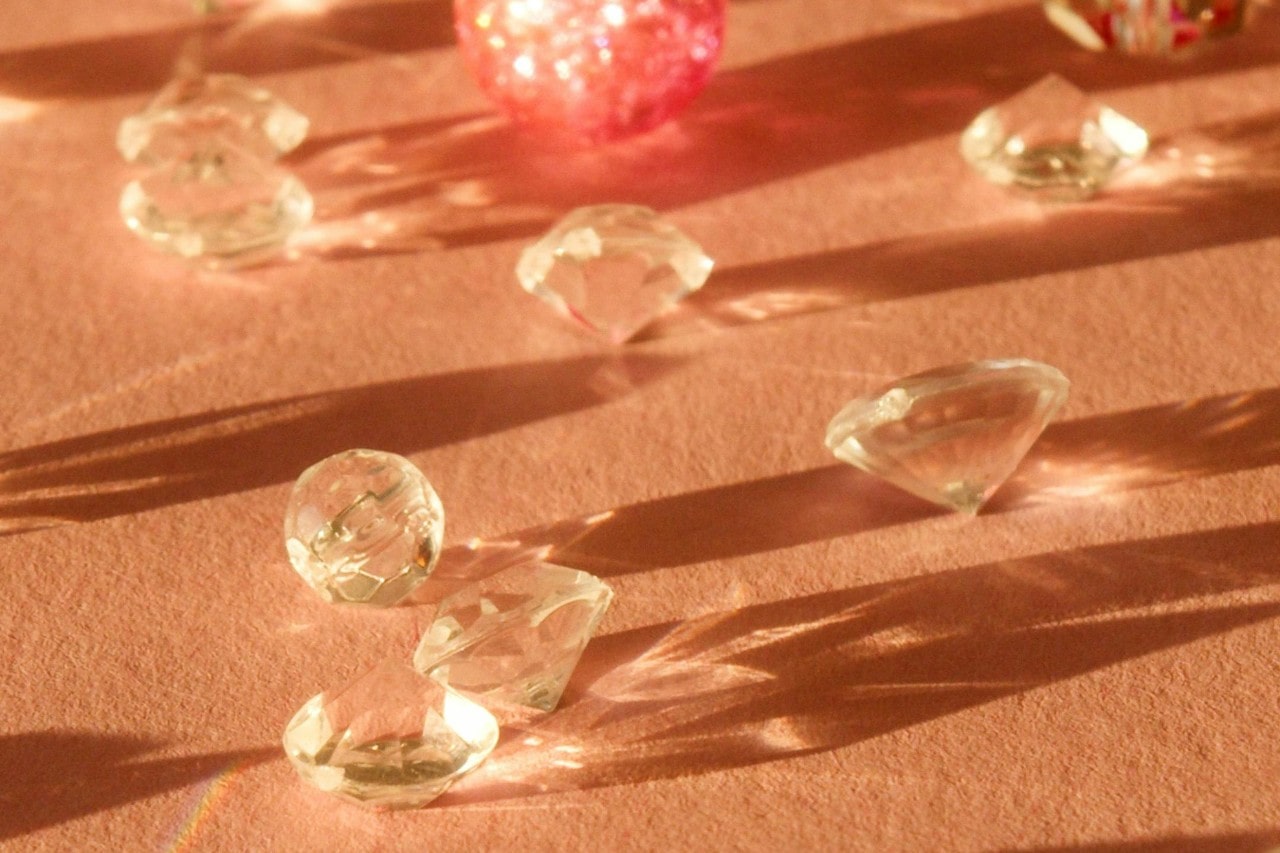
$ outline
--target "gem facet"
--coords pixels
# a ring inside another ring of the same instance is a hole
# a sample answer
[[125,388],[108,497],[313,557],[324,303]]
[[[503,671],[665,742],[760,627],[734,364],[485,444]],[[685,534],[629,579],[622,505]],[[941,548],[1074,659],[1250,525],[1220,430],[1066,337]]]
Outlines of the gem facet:
[[681,112],[704,87],[720,55],[724,35],[726,0],[454,0],[455,24],[463,57],[481,88],[519,124],[580,142],[599,142],[649,130]]
[[827,430],[826,444],[839,459],[880,477],[917,496],[962,512],[975,514],[1012,472],[1066,400],[1070,383],[1056,368],[1024,358],[975,362],[946,367],[904,378],[874,393],[851,401],[836,415]]
[[992,184],[1021,188],[1044,200],[1069,201],[1083,199],[1095,193],[1123,169],[1142,159],[1148,149],[1148,135],[1139,125],[1115,111],[1097,103],[1061,77],[1051,75],[1007,101],[984,111],[966,129],[961,138],[961,155]]
[[234,74],[179,79],[164,89],[144,111],[121,122],[116,144],[125,159],[150,167],[150,174],[125,186],[119,210],[131,230],[159,249],[216,267],[255,262],[277,251],[290,235],[311,221],[314,206],[312,198],[300,181],[272,161],[301,143],[309,126],[306,118],[265,90]]
[[603,205],[579,208],[571,212],[521,255],[516,271],[520,285],[564,315],[617,344],[627,340],[684,297],[702,287],[714,264],[700,246],[648,208],[628,205]]
[[1084,47],[1098,51],[1112,49],[1131,54],[1169,56],[1203,44],[1208,40],[1237,33],[1245,22],[1248,0],[1075,0],[1044,0],[1044,10],[1050,21]]
[[443,542],[444,510],[429,480],[407,459],[391,453],[358,449],[336,454],[308,468],[298,479],[291,493],[285,521],[286,548],[294,568],[322,597],[331,602],[391,606],[399,601],[431,574]]
[[302,706],[286,727],[282,746],[300,776],[318,789],[364,805],[394,809],[420,807],[441,794],[460,778],[473,770],[492,752],[499,735],[497,720],[484,708],[434,680],[421,675],[406,664],[386,661],[337,691],[318,694]]
[[414,655],[414,668],[435,677],[491,707],[519,706],[550,712],[558,703],[576,665],[612,598],[612,589],[591,574],[542,562],[514,566],[457,592],[441,602]]

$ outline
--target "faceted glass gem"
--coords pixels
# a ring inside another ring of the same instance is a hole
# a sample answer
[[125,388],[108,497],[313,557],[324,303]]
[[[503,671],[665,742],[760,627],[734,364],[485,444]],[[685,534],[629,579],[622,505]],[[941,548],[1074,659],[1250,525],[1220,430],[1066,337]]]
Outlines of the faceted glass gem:
[[127,226],[153,247],[214,268],[231,267],[253,263],[274,255],[291,235],[309,223],[314,213],[314,200],[304,185],[283,168],[230,150],[194,152],[188,161],[156,167],[148,176],[129,183],[120,197],[120,212]]
[[826,444],[839,459],[878,476],[922,498],[965,513],[975,514],[1012,472],[1066,400],[1070,382],[1052,366],[1023,359],[982,361],[950,366],[904,378],[873,394],[850,401],[833,419],[827,430]]
[[285,543],[293,567],[322,597],[331,602],[389,606],[395,604],[429,576],[438,558],[443,539],[444,509],[428,479],[408,460],[395,454],[359,449],[333,455],[307,469],[298,479],[290,495],[285,521]]
[[284,751],[300,776],[316,788],[360,804],[387,809],[416,808],[428,803],[481,763],[492,751],[500,735],[496,719],[484,708],[434,680],[421,675],[404,663],[386,661],[337,691],[319,694],[304,704],[287,725],[283,738]]
[[615,343],[624,342],[680,300],[703,286],[714,264],[700,246],[648,208],[628,205],[604,205],[579,208],[569,213],[543,237],[522,253],[515,271],[522,288],[539,297],[563,315]]
[[592,575],[569,568],[537,562],[512,567],[443,599],[414,654],[414,667],[491,707],[515,706],[550,712],[558,704],[577,662],[612,599],[612,589]]
[[180,79],[165,88],[145,111],[122,122],[116,145],[127,160],[151,167],[148,175],[127,185],[120,200],[120,211],[128,227],[154,247],[215,267],[252,263],[274,254],[292,234],[310,222],[314,208],[312,197],[300,181],[272,161],[301,143],[309,126],[306,118],[262,89],[233,74]]
[[455,25],[464,60],[480,87],[520,125],[577,142],[592,143],[615,139],[652,129],[682,111],[705,86],[721,53],[727,0],[454,0]]
[[1206,41],[1238,32],[1244,24],[1248,6],[1248,0],[1111,0],[1044,0],[1044,10],[1050,21],[1080,44],[1091,50],[1116,50],[1127,54],[1169,56],[1203,45]]
[[152,165],[182,162],[190,158],[193,150],[228,149],[270,161],[300,145],[308,132],[309,122],[305,116],[264,89],[241,76],[229,74],[212,74],[203,76],[180,78],[166,86],[141,113],[127,118],[121,123],[117,136],[117,147],[126,161]]
[[1148,150],[1148,133],[1130,119],[1096,102],[1061,77],[1051,75],[1007,101],[982,112],[963,133],[960,146],[963,157],[986,179],[1000,186],[1019,188],[1045,201],[1076,201],[1094,194],[1122,170],[1140,160]]

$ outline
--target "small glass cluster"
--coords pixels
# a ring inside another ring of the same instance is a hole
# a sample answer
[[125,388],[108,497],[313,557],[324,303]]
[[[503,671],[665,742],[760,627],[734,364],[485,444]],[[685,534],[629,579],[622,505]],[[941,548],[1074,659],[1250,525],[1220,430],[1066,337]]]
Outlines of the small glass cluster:
[[[296,771],[313,786],[351,801],[380,808],[420,808],[481,764],[498,743],[499,721],[554,711],[586,646],[613,598],[609,587],[588,573],[540,562],[526,562],[469,584],[438,602],[410,662],[388,660],[343,687],[314,696],[299,709],[284,731],[283,746]],[[285,522],[286,550],[297,573],[328,602],[387,607],[398,603],[432,573],[443,539],[444,509],[429,481],[409,460],[391,453],[353,449],[321,461],[301,474],[290,495]]]

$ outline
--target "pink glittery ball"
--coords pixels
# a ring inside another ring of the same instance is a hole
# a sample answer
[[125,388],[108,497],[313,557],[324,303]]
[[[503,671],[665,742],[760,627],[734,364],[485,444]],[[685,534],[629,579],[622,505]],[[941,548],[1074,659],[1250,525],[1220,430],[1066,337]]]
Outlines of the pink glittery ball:
[[725,28],[726,0],[454,0],[455,23],[464,59],[481,88],[521,125],[556,136],[589,143],[611,140],[652,129],[682,111],[705,85],[720,54]]

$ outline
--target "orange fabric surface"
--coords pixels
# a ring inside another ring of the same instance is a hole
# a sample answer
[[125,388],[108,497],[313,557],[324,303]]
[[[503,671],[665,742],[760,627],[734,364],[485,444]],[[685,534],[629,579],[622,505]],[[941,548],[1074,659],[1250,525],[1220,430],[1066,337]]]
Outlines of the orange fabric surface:
[[[313,118],[312,137],[287,161],[316,193],[319,214],[291,260],[236,274],[196,273],[129,236],[115,210],[132,169],[113,150],[115,127],[164,83],[199,23],[179,0],[52,0],[0,6],[0,165],[4,211],[0,503],[1,631],[5,644],[0,716],[0,842],[16,850],[518,850],[1263,849],[1280,843],[1280,741],[1276,738],[1280,621],[1280,15],[1265,9],[1254,30],[1188,62],[1136,61],[1082,52],[1052,29],[1035,4],[1006,0],[734,0],[724,67],[686,117],[642,139],[602,149],[562,153],[520,136],[492,113],[460,69],[444,0],[354,0],[298,17],[231,16],[208,26],[201,50],[209,68],[248,73]],[[301,584],[284,557],[280,522],[292,479],[325,454],[360,445],[409,455],[442,494],[448,517],[442,575],[550,545],[559,561],[604,576],[618,594],[560,709],[529,733],[506,737],[487,765],[423,811],[376,815],[327,798],[298,781],[278,747],[282,727],[302,702],[388,656],[407,657],[429,608],[429,588],[412,605],[374,613],[329,607]],[[830,458],[821,441],[828,418],[848,399],[902,375],[961,360],[1025,355],[1058,366],[1073,382],[1071,401],[994,503],[975,520],[946,514]],[[511,269],[522,246],[573,205],[611,200],[654,205],[703,244],[719,263],[706,288],[639,342],[610,349],[576,332],[517,288]],[[977,111],[1056,70],[1152,130],[1156,150],[1122,185],[1088,204],[1046,209],[982,183],[957,156],[958,133]]]

